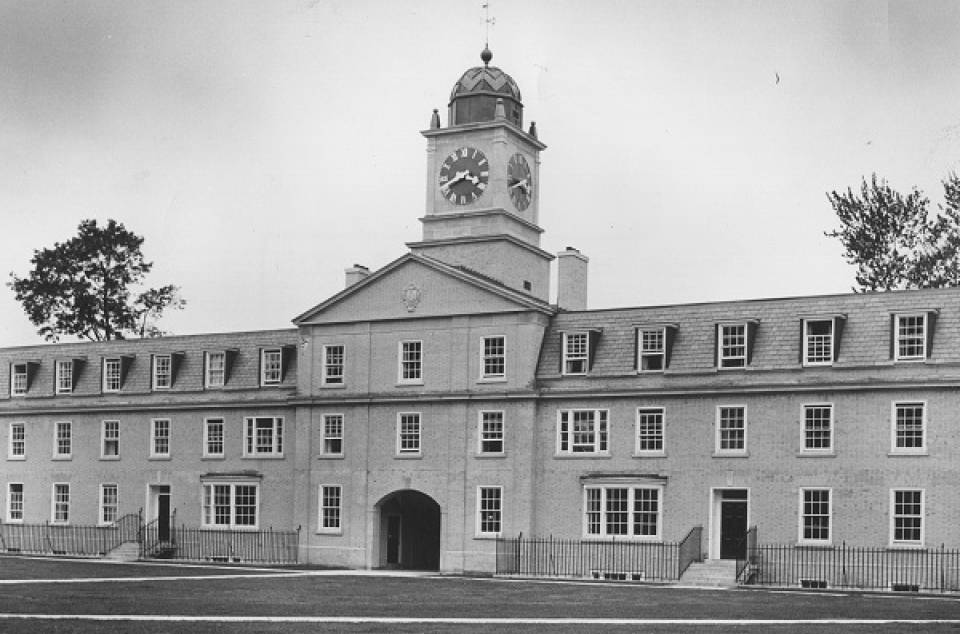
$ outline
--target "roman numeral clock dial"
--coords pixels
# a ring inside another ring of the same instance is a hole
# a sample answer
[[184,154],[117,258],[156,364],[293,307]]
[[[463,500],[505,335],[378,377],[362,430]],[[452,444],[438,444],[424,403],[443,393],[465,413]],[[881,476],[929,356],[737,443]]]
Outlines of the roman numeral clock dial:
[[462,147],[447,156],[441,165],[439,173],[439,189],[442,196],[452,203],[459,205],[472,203],[481,197],[488,184],[489,168],[489,163],[483,152],[475,148],[467,147]]

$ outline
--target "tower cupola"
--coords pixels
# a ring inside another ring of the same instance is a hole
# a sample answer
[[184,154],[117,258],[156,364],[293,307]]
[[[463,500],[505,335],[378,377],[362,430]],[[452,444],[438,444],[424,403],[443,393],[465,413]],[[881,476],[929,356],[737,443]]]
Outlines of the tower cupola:
[[496,117],[497,105],[498,100],[502,100],[505,120],[522,129],[523,120],[522,115],[523,107],[519,87],[513,79],[499,68],[488,65],[493,56],[488,47],[480,54],[483,65],[468,69],[454,85],[450,96],[448,121],[451,127],[470,123],[494,121]]

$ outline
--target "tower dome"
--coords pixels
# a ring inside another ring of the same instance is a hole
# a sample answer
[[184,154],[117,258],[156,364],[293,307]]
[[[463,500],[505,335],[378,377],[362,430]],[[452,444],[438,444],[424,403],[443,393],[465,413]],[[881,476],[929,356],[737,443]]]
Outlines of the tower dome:
[[487,47],[480,55],[484,65],[468,69],[454,85],[450,96],[448,120],[451,126],[477,122],[493,121],[496,117],[496,107],[498,99],[503,99],[504,113],[506,120],[522,128],[522,105],[519,87],[509,75],[497,67],[488,65],[493,56]]

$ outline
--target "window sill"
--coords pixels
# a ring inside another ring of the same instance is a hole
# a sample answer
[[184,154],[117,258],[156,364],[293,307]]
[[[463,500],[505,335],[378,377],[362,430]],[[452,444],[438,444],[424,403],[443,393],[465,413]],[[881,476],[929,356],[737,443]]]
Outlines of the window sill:
[[887,456],[892,458],[913,457],[926,457],[930,455],[926,450],[914,451],[905,451],[901,450],[899,451],[891,451],[887,453]]
[[314,532],[318,535],[329,536],[343,536],[343,529],[319,529]]
[[578,452],[580,453],[555,453],[553,457],[557,459],[612,459],[610,452],[596,453]]
[[797,549],[809,550],[811,551],[818,550],[831,550],[835,548],[831,539],[824,541],[799,541],[793,546]]
[[220,461],[225,459],[225,455],[219,454],[221,455],[205,455],[201,457],[201,460],[214,461]]
[[506,452],[479,452],[474,456],[478,459],[484,460],[485,459],[502,459],[507,457]]
[[346,385],[343,383],[321,383],[319,387],[322,389],[345,389]]
[[749,452],[714,452],[712,455],[713,458],[749,458],[750,456]]
[[51,459],[55,461],[71,461],[72,459],[72,455],[56,455],[51,458]]
[[410,452],[412,453],[397,454],[393,457],[396,459],[405,460],[419,460],[423,458],[422,453],[414,453]]
[[319,454],[316,459],[323,460],[344,460],[345,456],[342,452],[337,454]]
[[483,384],[492,383],[506,383],[508,379],[504,376],[492,376],[490,377],[481,377],[477,379],[477,383]]
[[225,530],[236,531],[255,532],[260,530],[258,526],[217,525],[202,525],[199,529],[206,531],[223,531]]
[[172,460],[172,457],[168,455],[164,455],[160,456],[152,456],[148,457],[149,462],[150,461],[168,461]]
[[663,451],[650,451],[648,452],[635,452],[631,457],[641,459],[658,458],[666,458],[667,454]]
[[837,454],[833,451],[824,451],[820,452],[816,451],[801,451],[796,453],[796,458],[835,458]]
[[491,533],[487,534],[478,534],[474,536],[473,540],[481,540],[485,541],[494,540],[500,539],[502,537],[502,533]]
[[629,535],[608,535],[604,536],[594,535],[583,535],[582,541],[608,543],[613,541],[620,542],[643,543],[662,543],[663,539],[660,536],[643,538]]
[[419,381],[401,381],[396,383],[395,386],[398,387],[423,386],[425,382],[421,380]]
[[241,455],[241,459],[248,460],[280,460],[284,458],[283,454],[256,454],[252,455],[246,454],[242,456]]
[[7,459],[9,461],[25,461],[27,457],[23,456],[8,456]]
[[101,455],[99,459],[101,461],[118,461],[120,460],[120,456],[118,455]]
[[904,543],[889,544],[885,549],[889,551],[909,551],[926,550],[926,546],[921,543],[912,544]]

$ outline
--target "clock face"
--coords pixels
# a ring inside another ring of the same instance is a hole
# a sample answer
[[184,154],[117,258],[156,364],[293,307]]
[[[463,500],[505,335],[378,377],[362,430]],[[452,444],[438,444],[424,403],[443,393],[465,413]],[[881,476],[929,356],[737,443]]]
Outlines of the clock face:
[[515,207],[520,211],[524,211],[529,205],[531,201],[533,192],[533,188],[531,171],[525,158],[522,154],[516,153],[510,159],[507,168],[507,173],[508,189],[510,197]]
[[474,202],[482,195],[488,184],[489,168],[489,163],[483,152],[475,148],[467,147],[461,147],[446,157],[441,165],[439,173],[439,185],[440,193],[449,201],[458,205],[464,205]]

